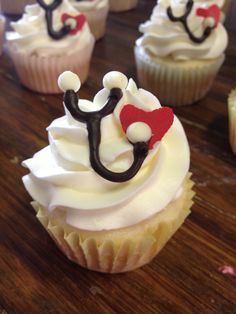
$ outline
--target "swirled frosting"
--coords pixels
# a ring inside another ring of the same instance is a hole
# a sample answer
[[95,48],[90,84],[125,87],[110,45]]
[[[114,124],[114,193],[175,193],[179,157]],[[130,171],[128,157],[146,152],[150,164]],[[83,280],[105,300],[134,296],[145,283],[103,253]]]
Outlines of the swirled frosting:
[[[162,140],[156,144],[149,154],[137,175],[127,182],[117,183],[105,180],[94,171],[90,164],[88,135],[86,124],[74,120],[66,108],[64,116],[55,120],[48,128],[50,145],[37,153],[30,159],[24,161],[23,165],[29,169],[30,173],[23,177],[24,184],[33,199],[52,212],[59,209],[66,213],[66,223],[81,229],[92,230],[110,230],[130,226],[150,217],[164,208],[173,200],[181,194],[182,185],[189,168],[189,148],[185,133],[179,120],[175,116],[173,124]],[[121,127],[119,115],[123,107],[128,104],[132,104],[136,107],[148,112],[161,107],[157,98],[150,93],[142,89],[138,89],[132,78],[127,87],[122,90],[123,96],[119,102],[114,113],[105,117],[102,121],[101,128],[102,138],[99,152],[102,163],[112,171],[121,172],[129,168],[133,160],[133,147],[129,142]],[[92,102],[87,100],[79,100],[79,106],[81,110],[91,112],[100,110],[106,102],[110,91],[104,88],[97,94]]]
[[[12,22],[11,25],[14,31],[7,33],[7,40],[11,47],[15,47],[19,52],[44,56],[70,54],[72,54],[86,46],[93,38],[89,28],[87,22],[83,25],[82,29],[75,34],[69,34],[60,40],[53,40],[48,34],[45,16],[45,11],[37,4],[32,5],[25,6],[25,12],[20,20],[16,22]],[[64,0],[60,6],[55,10],[53,12],[53,26],[54,30],[58,30],[62,28],[63,24],[61,20],[62,15],[66,13],[71,16],[78,16],[80,13],[66,0]]]
[[[140,25],[140,31],[145,34],[137,40],[136,45],[144,48],[150,54],[157,57],[171,57],[175,60],[208,59],[213,59],[218,57],[225,51],[228,41],[227,34],[223,25],[220,22],[217,27],[213,29],[209,37],[201,44],[193,42],[189,37],[183,26],[180,22],[173,22],[168,18],[167,9],[170,5],[172,9],[174,16],[180,17],[185,13],[187,0],[159,0],[158,3],[154,9],[150,20]],[[193,34],[198,37],[202,36],[206,27],[203,17],[197,15],[195,11],[199,8],[207,8],[213,4],[218,4],[218,6],[222,6],[224,1],[204,1],[198,0],[194,2],[193,9],[188,17],[187,21],[190,29]]]
[[84,0],[80,1],[74,0],[70,0],[71,4],[77,9],[81,12],[84,12],[92,10],[97,10],[102,9],[102,8],[107,6],[108,2],[108,0]]

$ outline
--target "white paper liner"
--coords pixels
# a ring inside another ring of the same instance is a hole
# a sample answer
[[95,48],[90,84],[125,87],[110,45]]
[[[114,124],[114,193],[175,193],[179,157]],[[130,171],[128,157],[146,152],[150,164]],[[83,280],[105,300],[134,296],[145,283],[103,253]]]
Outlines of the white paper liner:
[[88,76],[90,64],[91,56],[93,51],[94,43],[94,39],[91,35],[91,39],[86,46],[79,50],[79,51],[69,55],[57,56],[42,57],[35,55],[29,55],[22,53],[17,52],[13,47],[9,46],[11,55],[18,75],[22,84],[34,91],[47,94],[53,94],[62,93],[57,84],[58,76],[63,72],[69,70],[75,73],[80,77],[81,83],[85,82]]
[[162,105],[175,106],[180,106],[192,104],[205,96],[211,87],[215,77],[224,61],[226,55],[221,55],[218,59],[205,61],[200,60],[190,61],[175,61],[152,57],[141,47],[135,46],[135,55],[139,82],[141,87],[148,90],[156,95],[160,101]]
[[138,0],[110,0],[110,11],[114,12],[118,12],[127,11],[133,9],[137,6],[138,2]]
[[190,212],[190,208],[194,202],[192,200],[195,193],[192,191],[193,183],[190,179],[191,174],[187,175],[183,188],[183,192],[180,198],[172,202],[162,211],[151,218],[131,227],[121,229],[106,231],[88,231],[80,230],[65,224],[65,217],[58,211],[56,216],[52,217],[47,210],[41,207],[37,202],[31,203],[37,212],[37,217],[59,247],[69,259],[88,269],[101,272],[112,273],[118,273],[130,271],[142,266],[151,261],[182,224]]
[[231,92],[228,99],[228,106],[229,124],[229,138],[232,149],[235,155],[236,153],[236,89],[235,89],[231,91]]

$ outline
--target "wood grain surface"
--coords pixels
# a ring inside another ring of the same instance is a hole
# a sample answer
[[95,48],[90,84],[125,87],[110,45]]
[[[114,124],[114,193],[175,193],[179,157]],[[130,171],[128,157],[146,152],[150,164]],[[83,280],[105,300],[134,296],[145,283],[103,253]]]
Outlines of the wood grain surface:
[[[30,205],[31,200],[20,179],[28,171],[21,166],[21,161],[28,158],[48,144],[46,128],[52,120],[63,115],[62,96],[47,96],[33,93],[20,85],[6,47],[0,59],[0,175],[0,193],[1,197],[0,224],[0,314],[7,314],[61,313],[65,314],[84,313],[205,313],[231,314],[236,313],[236,274],[223,274],[222,265],[231,266],[231,273],[236,267],[236,159],[231,150],[228,140],[227,97],[230,90],[236,86],[236,0],[227,19],[226,24],[230,39],[226,60],[209,93],[205,99],[192,106],[175,109],[185,128],[191,148],[191,169],[195,183],[196,195],[192,213],[183,226],[169,242],[153,262],[134,272],[118,275],[105,275],[86,270],[70,262],[57,248],[38,222]],[[100,88],[103,75],[109,70],[119,70],[136,79],[136,72],[133,53],[134,40],[139,36],[138,25],[149,17],[155,0],[141,0],[136,10],[120,14],[109,14],[106,37],[97,43],[94,51],[89,79],[80,92],[80,97],[91,99]]]

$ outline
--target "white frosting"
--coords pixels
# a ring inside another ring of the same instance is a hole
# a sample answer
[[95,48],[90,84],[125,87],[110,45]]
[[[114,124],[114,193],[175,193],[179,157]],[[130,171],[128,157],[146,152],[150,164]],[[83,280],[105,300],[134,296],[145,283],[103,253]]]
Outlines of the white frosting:
[[[189,146],[182,125],[175,116],[173,124],[160,143],[151,150],[143,165],[137,175],[129,181],[122,183],[116,183],[105,180],[92,169],[89,160],[89,148],[86,125],[74,120],[66,109],[66,115],[54,121],[48,128],[50,145],[35,154],[33,158],[24,161],[23,165],[31,171],[23,179],[25,186],[32,198],[51,211],[60,208],[66,212],[66,222],[75,227],[88,230],[110,230],[130,226],[150,217],[164,208],[174,199],[181,189],[182,184],[189,168]],[[151,111],[161,107],[157,98],[150,93],[142,89],[138,89],[134,81],[130,80],[114,113],[104,118],[101,127],[102,136],[100,148],[100,156],[102,163],[112,171],[121,172],[129,168],[133,160],[133,147],[128,141],[126,136],[122,130],[119,119],[119,114],[124,105],[131,104],[146,111]],[[105,88],[97,94],[92,102],[85,100],[80,100],[79,105],[82,111],[96,111],[102,108],[106,102],[110,91]]]
[[93,11],[94,10],[99,10],[105,7],[107,7],[108,3],[108,0],[85,0],[79,1],[73,0],[69,0],[73,6],[81,12]]
[[[25,53],[43,56],[71,54],[84,48],[91,40],[92,35],[88,26],[87,21],[80,31],[73,35],[69,34],[60,40],[54,40],[48,35],[46,19],[45,18],[45,11],[37,4],[32,5],[25,6],[25,12],[20,20],[16,22],[12,22],[11,25],[14,31],[6,33],[7,41],[20,52]],[[61,29],[62,25],[61,16],[65,13],[74,16],[78,16],[80,13],[66,0],[64,0],[60,6],[55,10],[53,12],[53,27],[55,31]]]
[[[192,41],[189,37],[181,22],[172,22],[167,15],[167,8],[171,6],[174,16],[182,16],[185,11],[185,7],[187,0],[159,0],[158,3],[154,9],[150,20],[145,23],[140,25],[140,31],[145,35],[138,39],[136,43],[138,46],[142,46],[148,52],[157,57],[166,57],[170,56],[177,60],[202,59],[211,59],[219,57],[223,53],[226,48],[228,41],[227,33],[223,25],[220,22],[217,27],[213,29],[210,35],[203,43],[199,44]],[[210,5],[215,4],[222,6],[224,1],[199,1],[194,1],[193,9],[188,18],[188,24],[193,34],[198,37],[201,37],[206,27],[206,23],[212,23],[208,20],[196,15],[196,10],[199,8],[208,8]]]

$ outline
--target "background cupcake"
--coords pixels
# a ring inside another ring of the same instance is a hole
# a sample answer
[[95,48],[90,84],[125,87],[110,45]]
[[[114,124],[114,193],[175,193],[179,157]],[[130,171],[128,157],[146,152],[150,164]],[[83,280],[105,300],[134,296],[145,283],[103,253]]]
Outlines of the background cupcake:
[[236,89],[234,89],[230,94],[228,100],[228,105],[229,123],[229,131],[230,143],[233,151],[236,155]]
[[0,16],[0,56],[2,52],[2,50],[4,37],[5,27],[5,17],[1,15]]
[[72,5],[80,12],[84,14],[86,17],[90,28],[92,33],[97,40],[103,37],[105,33],[106,25],[106,21],[108,13],[109,7],[109,0],[94,0],[90,1],[86,0],[79,1],[75,0],[70,0]]
[[224,3],[223,8],[222,6],[223,21],[225,20],[231,8],[232,4],[232,0],[225,0]]
[[35,3],[37,1],[35,0],[0,0],[1,6],[1,8],[4,13],[11,14],[22,14],[26,5]]
[[138,0],[110,0],[110,11],[117,12],[127,11],[133,9],[137,6],[138,2]]
[[[150,20],[140,26],[140,31],[144,33],[142,37],[138,39],[136,43],[135,52],[138,74],[141,85],[157,94],[163,104],[167,104],[177,106],[191,104],[204,97],[209,90],[215,77],[225,58],[224,51],[227,45],[227,34],[224,28],[220,22],[220,9],[215,5],[208,5],[201,2],[194,2],[191,0],[160,0],[154,9]],[[179,19],[186,14],[186,18]]]
[[[87,79],[91,57],[94,45],[94,38],[91,33],[85,17],[81,14],[66,0],[65,0],[55,8],[52,13],[53,18],[50,21],[46,19],[45,10],[41,8],[38,4],[26,6],[24,15],[20,20],[11,24],[14,30],[13,32],[7,32],[7,38],[8,46],[19,77],[22,83],[29,88],[35,91],[45,93],[59,93],[60,91],[56,83],[57,78],[60,73],[67,69],[72,70],[80,75],[82,83]],[[49,4],[47,8],[50,12],[50,5]]]
[[[60,86],[65,92],[64,101],[66,109],[66,115],[54,121],[48,128],[50,145],[39,152],[32,158],[22,163],[31,172],[23,178],[24,185],[34,200],[33,205],[37,212],[37,217],[67,257],[83,266],[93,270],[112,273],[130,271],[147,263],[156,255],[184,221],[190,212],[193,197],[192,184],[188,171],[190,158],[188,143],[181,123],[173,114],[170,108],[162,108],[156,97],[142,89],[138,89],[133,80],[128,81],[123,74],[116,72],[108,73],[104,79],[104,88],[95,97],[93,101],[79,99],[79,105],[75,91],[79,90],[80,84],[74,73],[66,72],[59,79]],[[101,142],[97,147],[99,131],[101,129]],[[103,117],[100,126],[97,118]],[[94,120],[93,111],[97,111]]]

